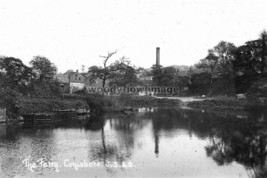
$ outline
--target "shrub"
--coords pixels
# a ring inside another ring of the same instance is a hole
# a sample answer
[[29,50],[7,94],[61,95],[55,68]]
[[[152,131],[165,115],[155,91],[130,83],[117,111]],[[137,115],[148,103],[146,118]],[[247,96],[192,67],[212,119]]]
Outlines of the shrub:
[[103,111],[104,107],[104,95],[98,94],[87,94],[84,99],[87,103],[90,109],[90,112],[95,113],[99,113]]
[[28,113],[52,112],[52,111],[56,110],[75,109],[84,108],[88,109],[88,106],[86,102],[82,100],[70,100],[52,99],[28,99],[24,98],[20,101],[19,114],[21,114],[22,115]]
[[19,94],[15,91],[11,89],[7,88],[3,89],[2,89],[0,93],[0,107],[6,108],[7,112],[7,116],[11,116],[10,117],[14,116],[18,116],[19,104],[18,97],[19,99]]

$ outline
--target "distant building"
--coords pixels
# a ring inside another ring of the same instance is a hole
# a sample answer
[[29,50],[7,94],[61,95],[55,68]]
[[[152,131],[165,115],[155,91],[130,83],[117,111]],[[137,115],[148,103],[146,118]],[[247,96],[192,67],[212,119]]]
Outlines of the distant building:
[[0,108],[0,122],[5,122],[6,120],[6,109],[4,108]]
[[[102,87],[103,83],[102,79],[96,78],[95,80],[91,80],[91,75],[90,73],[86,73],[85,76],[86,77],[85,82],[85,86],[88,87]],[[108,86],[109,82],[109,80],[106,80],[105,86]]]
[[78,72],[78,70],[75,72],[73,72],[68,74],[69,82],[72,83],[83,83],[84,84],[86,79],[85,75]]
[[[84,88],[95,87],[102,87],[102,80],[98,78],[94,80],[91,80],[91,74],[89,73],[79,73],[78,69],[76,72],[69,70],[66,73],[62,74],[57,74],[55,77],[60,83],[62,93],[72,93],[78,90],[80,90]],[[106,84],[107,87],[109,82],[109,81],[107,79]]]
[[70,93],[70,84],[68,76],[63,74],[58,74],[54,77],[59,81],[60,85],[61,93],[66,93],[64,94]]

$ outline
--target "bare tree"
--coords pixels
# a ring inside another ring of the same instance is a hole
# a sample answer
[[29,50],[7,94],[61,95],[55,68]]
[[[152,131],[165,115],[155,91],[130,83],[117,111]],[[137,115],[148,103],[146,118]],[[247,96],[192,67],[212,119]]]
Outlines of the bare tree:
[[107,65],[107,63],[110,59],[111,57],[117,53],[117,50],[113,52],[107,52],[109,53],[105,56],[99,56],[104,59],[103,62],[103,67],[101,67],[93,66],[89,68],[89,72],[91,73],[91,80],[95,80],[96,78],[100,78],[102,81],[102,87],[105,87],[106,81],[107,80],[109,75],[110,75],[110,66]]
[[117,53],[117,50],[113,52],[108,52],[108,55],[106,56],[101,56],[99,57],[104,58],[103,63],[104,68],[103,71],[102,83],[102,87],[105,87],[105,85],[107,78],[110,73],[109,67],[107,65],[108,60],[114,55]]
[[[107,52],[109,53],[105,56],[99,56],[104,59],[103,62],[103,67],[93,66],[89,68],[89,72],[91,73],[91,81],[93,81],[97,78],[101,79],[102,81],[102,87],[105,87],[106,83],[107,80],[112,78],[114,79],[119,76],[123,75],[125,77],[123,78],[130,76],[132,77],[134,74],[135,69],[134,68],[130,66],[130,62],[127,57],[124,56],[120,58],[113,63],[109,64],[110,65],[107,64],[111,57],[117,53],[117,51],[113,51],[115,52]],[[132,75],[128,75],[128,73],[130,74]]]

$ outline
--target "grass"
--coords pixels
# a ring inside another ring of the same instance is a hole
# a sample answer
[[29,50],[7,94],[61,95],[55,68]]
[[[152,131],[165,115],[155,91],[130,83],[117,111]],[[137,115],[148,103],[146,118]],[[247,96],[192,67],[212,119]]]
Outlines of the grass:
[[22,98],[21,98],[19,102],[19,114],[24,115],[22,114],[31,113],[50,112],[57,110],[72,109],[88,108],[88,107],[87,103],[83,100],[80,99],[76,100],[71,100],[53,99],[33,98],[34,99]]
[[245,108],[248,104],[248,103],[247,99],[238,99],[234,97],[222,96],[218,97],[216,97],[209,99],[208,99],[201,101],[195,101],[188,103],[188,106],[193,107],[214,107],[227,108],[240,109]]
[[123,110],[128,107],[149,107],[172,106],[181,106],[182,102],[178,100],[162,99],[156,98],[149,96],[139,96],[128,94],[123,94],[119,96],[106,96],[100,95],[102,96],[86,97],[79,97],[76,99],[57,99],[33,98],[21,97],[18,102],[19,114],[22,115],[28,113],[35,113],[52,112],[56,110],[73,109],[84,109],[84,108],[88,109],[89,107],[98,106],[96,109],[100,110],[100,112],[105,111]]
[[108,98],[105,100],[109,101],[106,103],[109,103],[109,106],[114,107],[120,107],[118,108],[125,107],[146,107],[151,106],[149,107],[168,106],[180,106],[182,102],[179,100],[172,100],[164,98],[161,99],[152,97],[150,96],[139,96],[127,94],[122,94],[122,95],[115,97],[105,96]]

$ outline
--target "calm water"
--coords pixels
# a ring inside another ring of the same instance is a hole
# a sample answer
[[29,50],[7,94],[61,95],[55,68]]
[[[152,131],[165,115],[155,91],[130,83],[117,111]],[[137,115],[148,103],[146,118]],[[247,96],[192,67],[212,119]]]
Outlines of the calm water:
[[[161,108],[141,108],[138,113],[118,114],[108,114],[95,119],[88,119],[72,120],[50,128],[34,129],[11,125],[0,125],[0,177],[203,177],[207,178],[224,177],[266,177],[267,173],[266,160],[267,152],[266,148],[267,140],[267,115],[265,110],[258,110],[239,114],[213,113],[183,109]],[[30,169],[29,165],[34,165],[35,162],[38,167]],[[74,164],[81,166],[75,169]],[[45,168],[45,163],[50,166]]]

